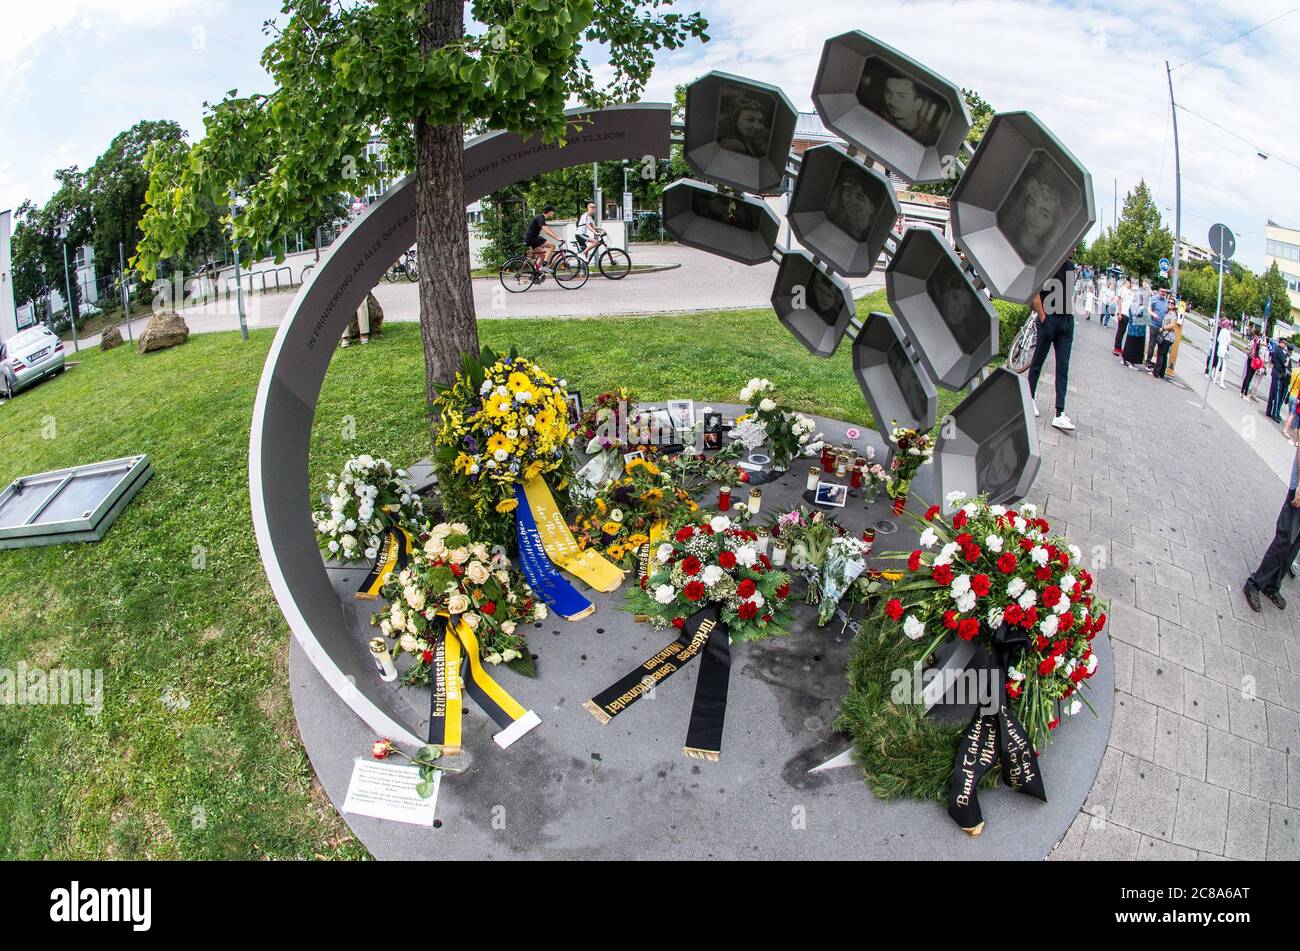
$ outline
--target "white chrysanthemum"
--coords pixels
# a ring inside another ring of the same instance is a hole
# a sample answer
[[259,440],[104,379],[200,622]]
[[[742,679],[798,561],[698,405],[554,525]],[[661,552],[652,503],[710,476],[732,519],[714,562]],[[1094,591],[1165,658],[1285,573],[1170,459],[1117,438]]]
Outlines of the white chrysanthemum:
[[910,614],[904,619],[903,626],[904,633],[909,639],[916,640],[925,634],[925,625]]
[[675,589],[671,585],[663,584],[656,587],[654,594],[655,600],[661,604],[668,604],[672,602],[676,595]]

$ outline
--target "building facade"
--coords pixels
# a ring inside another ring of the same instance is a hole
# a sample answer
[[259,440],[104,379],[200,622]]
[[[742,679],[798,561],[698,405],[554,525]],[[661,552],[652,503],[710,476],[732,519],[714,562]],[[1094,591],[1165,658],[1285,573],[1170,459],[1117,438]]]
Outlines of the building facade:
[[1266,226],[1266,243],[1265,268],[1266,272],[1275,262],[1286,282],[1291,302],[1291,321],[1294,325],[1300,317],[1300,229],[1286,227],[1269,220]]

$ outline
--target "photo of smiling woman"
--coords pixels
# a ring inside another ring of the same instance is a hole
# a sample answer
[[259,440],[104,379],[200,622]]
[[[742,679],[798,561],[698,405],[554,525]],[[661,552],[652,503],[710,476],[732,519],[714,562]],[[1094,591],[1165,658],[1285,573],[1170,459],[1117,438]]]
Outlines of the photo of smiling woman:
[[1062,230],[1064,222],[1072,216],[1078,204],[1076,191],[1072,189],[1060,168],[1040,150],[1029,162],[997,212],[998,226],[1024,262],[1034,264],[1048,252],[1052,243]]
[[865,170],[851,160],[847,160],[840,166],[831,189],[825,212],[828,220],[847,234],[853,241],[862,242],[866,240],[870,231],[876,211],[876,203],[872,197],[872,183]]
[[754,157],[762,157],[769,149],[775,106],[775,102],[771,96],[760,91],[747,89],[731,84],[725,84],[720,88],[718,122],[718,145],[730,151]]
[[970,353],[982,346],[989,331],[985,312],[976,298],[976,291],[956,268],[946,258],[931,273],[926,283],[927,292],[944,323],[963,352]]

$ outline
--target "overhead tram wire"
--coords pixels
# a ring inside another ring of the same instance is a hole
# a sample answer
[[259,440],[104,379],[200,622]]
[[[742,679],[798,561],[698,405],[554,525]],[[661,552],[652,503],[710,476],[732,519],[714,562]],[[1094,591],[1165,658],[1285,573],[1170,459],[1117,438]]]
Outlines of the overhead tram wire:
[[1300,10],[1300,6],[1296,6],[1256,26],[1244,31],[1174,67],[1170,71],[1174,71],[1224,47],[1247,35],[1272,24]]
[[1177,108],[1192,115],[1247,144],[1251,146],[1261,158],[1277,160],[1300,171],[1300,165],[1260,146],[1248,138],[1197,112],[1178,102]]

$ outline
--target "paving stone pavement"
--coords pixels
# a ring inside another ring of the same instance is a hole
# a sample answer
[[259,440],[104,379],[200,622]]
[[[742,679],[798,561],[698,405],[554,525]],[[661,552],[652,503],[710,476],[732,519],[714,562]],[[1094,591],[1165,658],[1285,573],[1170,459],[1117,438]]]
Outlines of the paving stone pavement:
[[1220,414],[1200,409],[1200,393],[1122,366],[1110,353],[1114,330],[1077,321],[1066,410],[1079,429],[1067,434],[1050,427],[1054,384],[1050,355],[1037,395],[1043,468],[1027,499],[1042,506],[1047,517],[1093,560],[1101,594],[1112,601],[1110,629],[1116,667],[1116,703],[1110,742],[1089,797],[1050,859],[1300,860],[1300,583],[1285,581],[1282,591],[1293,603],[1281,612],[1265,601],[1263,614],[1252,613],[1242,594],[1243,579],[1259,564],[1286,493],[1285,483]]

